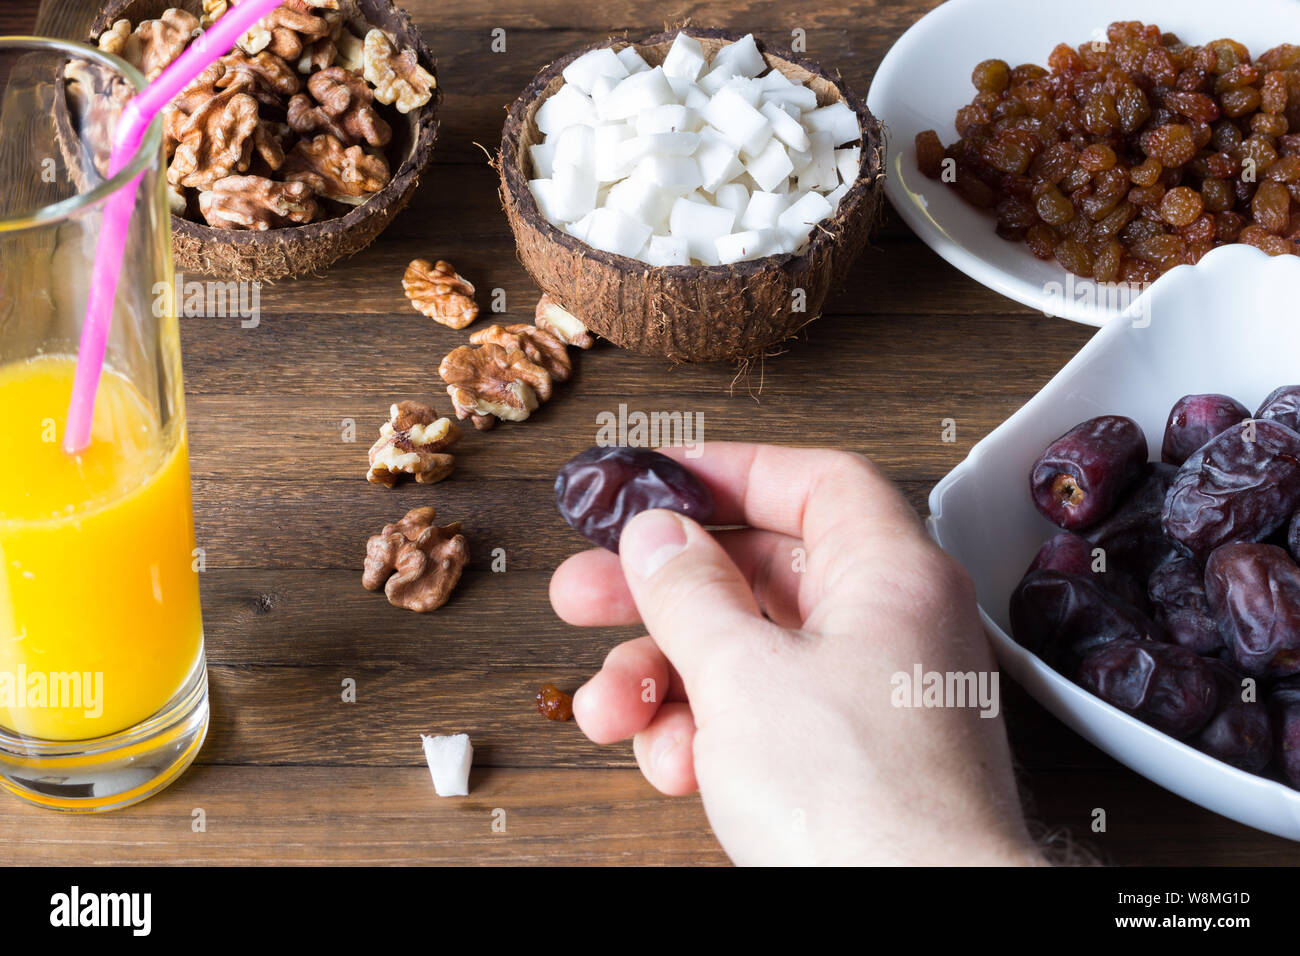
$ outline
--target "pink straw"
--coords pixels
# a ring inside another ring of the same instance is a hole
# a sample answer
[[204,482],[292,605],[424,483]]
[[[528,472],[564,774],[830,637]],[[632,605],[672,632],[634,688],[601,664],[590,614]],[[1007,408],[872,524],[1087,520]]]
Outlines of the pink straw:
[[[69,454],[77,454],[90,444],[95,399],[103,368],[114,303],[130,221],[142,173],[106,199],[80,344],[77,366],[69,408],[64,448]],[[154,81],[127,103],[116,125],[108,173],[109,179],[121,171],[138,151],[150,123],[156,114],[212,63],[230,51],[240,37],[256,23],[281,4],[282,0],[247,0],[229,9],[211,28],[196,38]]]

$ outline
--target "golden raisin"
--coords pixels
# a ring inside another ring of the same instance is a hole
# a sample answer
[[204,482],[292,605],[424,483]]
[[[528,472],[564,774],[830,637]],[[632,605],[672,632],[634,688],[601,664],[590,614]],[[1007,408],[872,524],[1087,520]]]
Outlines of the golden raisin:
[[1010,82],[1010,67],[1005,61],[998,59],[989,59],[977,64],[972,73],[972,83],[978,91],[986,93],[1000,93],[1006,90]]
[[1203,201],[1200,194],[1189,187],[1179,186],[1167,191],[1160,202],[1159,210],[1162,218],[1171,225],[1178,227],[1187,226],[1199,217],[1203,208]]
[[542,685],[537,694],[536,699],[538,712],[549,720],[556,721],[567,721],[573,718],[573,696],[559,690],[554,684],[547,683]]
[[917,134],[915,138],[916,160],[919,171],[931,179],[939,179],[941,174],[944,155],[944,148],[935,130],[926,130]]

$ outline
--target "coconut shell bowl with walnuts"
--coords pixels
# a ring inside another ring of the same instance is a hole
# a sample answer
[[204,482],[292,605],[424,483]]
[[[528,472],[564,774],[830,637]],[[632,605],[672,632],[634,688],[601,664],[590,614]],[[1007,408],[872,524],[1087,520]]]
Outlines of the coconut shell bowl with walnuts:
[[[609,47],[616,52],[631,46],[650,67],[662,65],[679,31],[674,30],[630,45],[626,40],[602,41],[557,60],[541,70],[509,109],[497,162],[502,199],[523,265],[542,291],[580,319],[593,332],[627,349],[680,362],[738,361],[780,351],[783,344],[820,313],[829,296],[841,284],[866,245],[880,209],[884,170],[884,144],[880,124],[842,80],[814,63],[754,38],[767,68],[814,91],[818,108],[844,102],[858,119],[860,157],[857,176],[830,215],[818,223],[801,249],[719,265],[656,265],[594,247],[546,218],[529,184],[539,177],[530,148],[546,141],[538,123],[539,109],[565,85],[564,69],[588,51]],[[740,34],[708,29],[682,28],[701,45],[711,64],[718,51],[742,39]]]
[[[432,55],[407,14],[384,0],[289,0],[242,37],[235,48],[198,77],[162,114],[175,264],[178,270],[252,281],[319,273],[336,260],[365,248],[409,201],[431,156],[438,127],[439,92]],[[137,66],[150,80],[181,53],[192,37],[227,11],[231,0],[110,0],[92,23],[89,40]],[[73,113],[87,102],[83,93],[66,97]],[[93,157],[102,172],[107,157]],[[86,117],[73,115],[74,126]]]

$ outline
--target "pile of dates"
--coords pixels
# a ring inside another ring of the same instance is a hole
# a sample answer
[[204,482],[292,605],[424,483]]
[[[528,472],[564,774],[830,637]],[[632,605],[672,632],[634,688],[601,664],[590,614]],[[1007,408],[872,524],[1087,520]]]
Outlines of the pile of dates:
[[1178,399],[1167,420],[1159,461],[1148,461],[1148,442],[1138,423],[1110,414],[1085,421],[1051,443],[1035,463],[1030,474],[1031,495],[1040,512],[1063,530],[1042,546],[1011,598],[1010,615],[1014,638],[1066,676],[1110,704],[1220,760],[1250,772],[1271,774],[1300,790],[1300,472],[1300,385],[1278,388],[1253,412],[1225,394],[1195,394]]

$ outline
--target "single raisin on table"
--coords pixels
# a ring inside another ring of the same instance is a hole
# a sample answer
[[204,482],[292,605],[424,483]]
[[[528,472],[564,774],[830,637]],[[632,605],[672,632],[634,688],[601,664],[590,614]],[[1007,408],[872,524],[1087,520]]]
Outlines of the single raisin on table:
[[549,720],[556,721],[567,721],[573,719],[573,696],[559,690],[554,684],[548,683],[542,685],[536,696],[537,711]]
[[1273,757],[1273,739],[1269,715],[1263,702],[1253,695],[1247,700],[1242,676],[1222,661],[1205,659],[1217,685],[1217,711],[1206,726],[1189,741],[1194,746],[1219,760],[1252,773],[1261,772]]
[[1034,464],[1030,477],[1033,499],[1041,513],[1060,527],[1070,530],[1079,530],[1095,524],[1111,512],[1123,494],[1139,477],[1147,458],[1146,438],[1137,423],[1126,417],[1109,415],[1094,418],[1080,424],[1053,442]]
[[1103,549],[1108,562],[1144,579],[1174,550],[1161,525],[1161,516],[1167,492],[1178,472],[1175,466],[1153,461],[1142,466],[1141,477],[1110,515],[1086,531],[1084,536],[1094,545]]
[[576,455],[561,468],[555,483],[557,507],[567,523],[590,541],[616,553],[623,528],[636,514],[649,509],[668,509],[705,524],[713,516],[714,504],[711,493],[692,473],[671,458],[653,450],[620,446],[601,447],[597,446]]
[[1300,432],[1300,385],[1279,387],[1267,396],[1256,413],[1255,418],[1274,420],[1295,431]]
[[1255,543],[1232,543],[1216,549],[1207,560],[1204,582],[1209,607],[1234,663],[1244,673],[1255,677],[1278,678],[1300,673],[1300,569],[1283,548],[1272,545]]
[[1230,396],[1218,394],[1194,394],[1181,397],[1171,409],[1164,434],[1162,449],[1162,461],[1180,466],[1195,452],[1220,433],[1250,417],[1250,411]]
[[1183,647],[1149,641],[1120,640],[1104,645],[1086,656],[1079,666],[1077,680],[1080,685],[1105,701],[1162,731],[1180,739],[1189,737],[1204,728],[1214,715],[1218,705],[1218,685],[1207,661]]
[[1195,561],[1179,554],[1174,554],[1152,572],[1148,582],[1148,595],[1154,619],[1166,629],[1172,641],[1198,654],[1209,655],[1224,647],[1224,641],[1212,616],[1205,592],[1203,571]]
[[1203,560],[1218,546],[1228,543],[1261,541],[1282,526],[1300,507],[1300,435],[1276,421],[1262,419],[1250,419],[1217,435],[1185,461],[1166,497],[1162,519],[1164,530],[1183,554]]
[[1014,639],[1060,672],[1071,675],[1080,659],[1098,647],[1116,640],[1165,640],[1164,632],[1140,610],[1104,588],[1092,578],[1043,568],[1029,573],[1014,591],[1010,603],[1010,620]]

